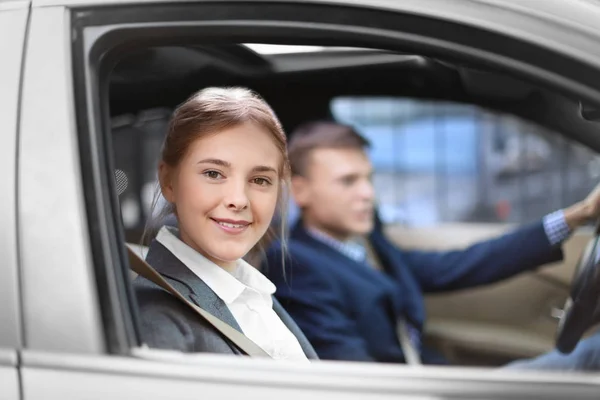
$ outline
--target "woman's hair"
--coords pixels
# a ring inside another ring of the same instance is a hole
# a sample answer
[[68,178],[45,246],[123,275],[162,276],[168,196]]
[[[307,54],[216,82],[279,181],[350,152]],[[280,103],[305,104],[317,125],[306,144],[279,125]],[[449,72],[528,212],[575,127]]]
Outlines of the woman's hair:
[[[247,122],[251,122],[263,128],[269,133],[281,156],[281,163],[278,170],[280,181],[278,199],[279,214],[277,219],[279,220],[279,233],[283,252],[285,246],[287,211],[287,191],[289,187],[290,169],[287,151],[286,137],[280,122],[271,108],[259,95],[248,89],[239,87],[224,88],[210,87],[197,92],[176,108],[171,118],[163,145],[160,160],[170,167],[175,168],[186,155],[191,145],[197,140]],[[170,214],[176,215],[175,205],[169,203],[153,218],[161,193],[159,184],[151,207],[150,216],[142,237],[142,244],[146,241],[149,232],[153,227],[157,229]],[[266,233],[248,255],[253,261],[257,261],[276,234],[272,225]]]

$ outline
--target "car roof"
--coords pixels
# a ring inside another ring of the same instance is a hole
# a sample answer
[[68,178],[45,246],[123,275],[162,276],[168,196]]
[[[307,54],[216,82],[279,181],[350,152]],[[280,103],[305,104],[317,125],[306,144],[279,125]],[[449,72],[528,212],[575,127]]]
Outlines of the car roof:
[[[600,2],[596,0],[457,0],[405,0],[401,1],[395,0],[245,0],[266,3],[305,3],[335,5],[374,7],[374,8],[403,11],[425,16],[434,15],[441,18],[465,22],[476,22],[476,13],[488,11],[526,14],[550,20],[555,19],[574,26],[589,27],[593,31],[598,31],[597,22],[600,15]],[[65,5],[63,6],[97,6],[169,3],[169,1],[161,0],[32,0],[32,6],[37,7]],[[0,2],[22,2],[25,0],[0,0]],[[182,0],[177,3],[193,2],[193,0]],[[238,0],[216,0],[222,2],[232,2]]]
[[[394,11],[460,23],[519,38],[549,48],[596,66],[600,66],[600,46],[597,45],[600,40],[600,4],[594,0],[415,0],[265,0],[260,0],[260,3],[314,4],[352,6]],[[143,4],[158,4],[162,0],[32,0],[32,7],[64,6],[75,7],[108,6],[119,6]],[[220,0],[225,3],[235,0]]]

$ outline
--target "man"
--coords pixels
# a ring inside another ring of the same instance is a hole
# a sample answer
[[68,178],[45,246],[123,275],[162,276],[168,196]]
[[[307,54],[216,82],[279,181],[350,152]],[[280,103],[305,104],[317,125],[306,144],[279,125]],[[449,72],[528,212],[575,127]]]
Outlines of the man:
[[372,168],[365,150],[369,143],[350,127],[330,122],[314,122],[301,127],[292,137],[288,148],[292,172],[292,193],[301,212],[301,218],[291,231],[284,270],[278,245],[267,251],[265,273],[277,286],[277,297],[307,336],[321,358],[326,359],[421,363],[431,364],[444,362],[437,354],[421,345],[420,341],[425,319],[423,293],[461,289],[493,283],[545,264],[561,260],[563,256],[560,246],[572,231],[590,219],[598,217],[600,208],[600,190],[595,190],[584,200],[565,209],[546,216],[543,220],[496,239],[479,243],[461,251],[436,252],[410,251],[400,249],[387,240],[379,227],[374,227],[375,194],[371,180]]

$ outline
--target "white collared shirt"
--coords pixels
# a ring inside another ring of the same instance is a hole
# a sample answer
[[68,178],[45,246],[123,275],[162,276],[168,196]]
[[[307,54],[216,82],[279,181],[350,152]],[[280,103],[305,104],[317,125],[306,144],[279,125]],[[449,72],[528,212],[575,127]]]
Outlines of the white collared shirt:
[[238,260],[235,272],[231,274],[224,269],[212,262],[179,239],[175,228],[169,228],[161,227],[156,239],[203,281],[223,300],[246,336],[258,345],[275,359],[280,360],[308,361],[297,339],[274,311],[272,296],[276,289],[275,285],[271,281],[242,259]]

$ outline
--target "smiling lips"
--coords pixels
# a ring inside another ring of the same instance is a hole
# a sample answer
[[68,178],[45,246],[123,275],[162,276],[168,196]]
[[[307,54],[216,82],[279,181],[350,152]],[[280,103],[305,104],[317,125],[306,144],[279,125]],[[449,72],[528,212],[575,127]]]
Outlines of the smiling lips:
[[238,234],[243,232],[250,226],[251,222],[246,221],[242,220],[237,220],[223,219],[211,218],[214,223],[225,232],[229,234]]

